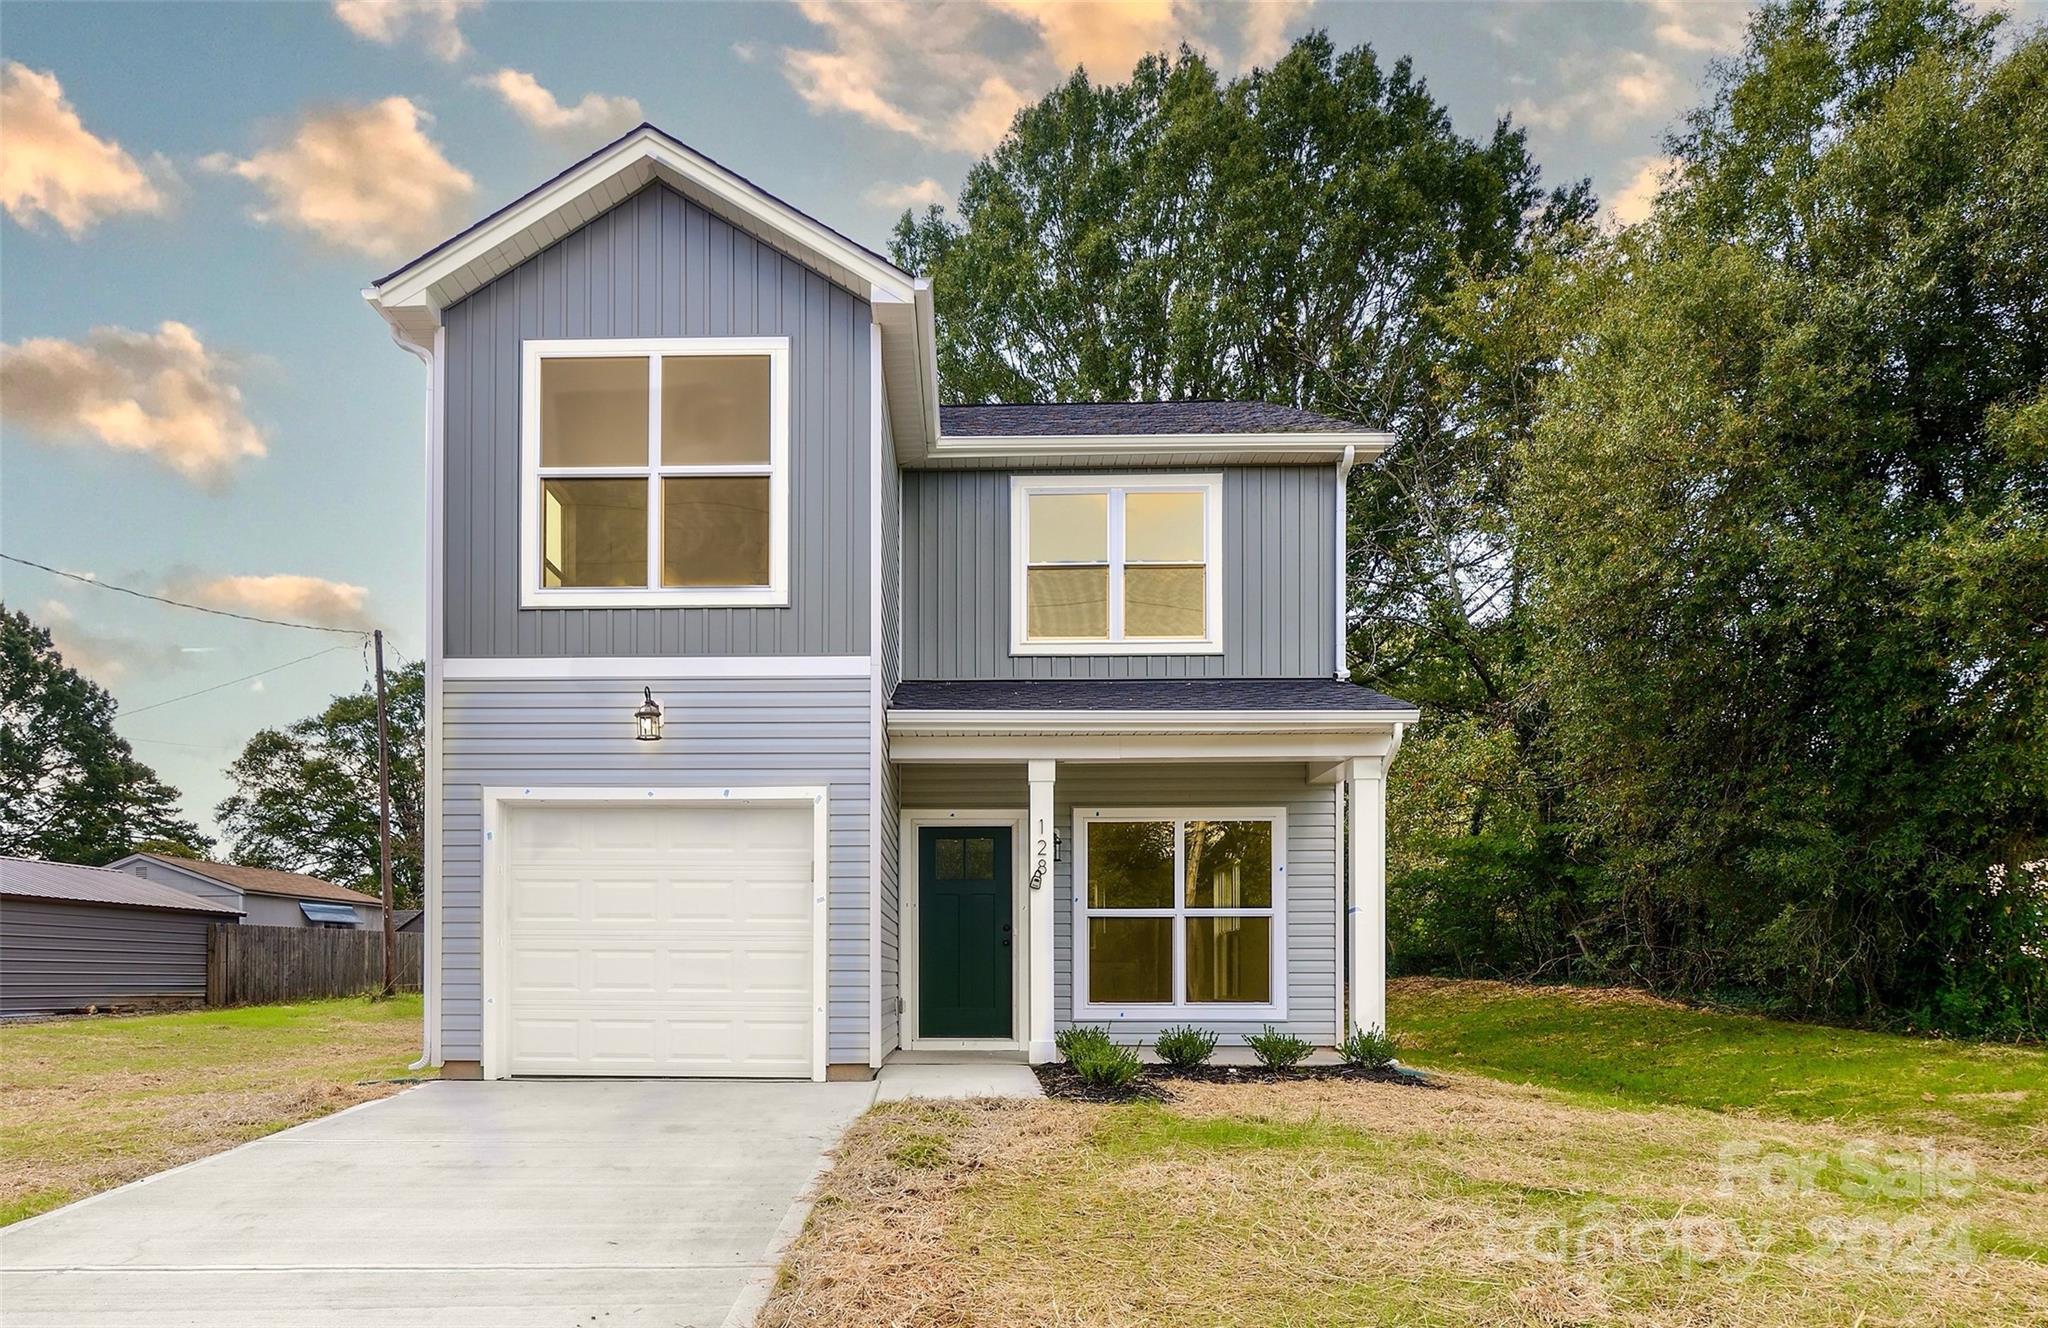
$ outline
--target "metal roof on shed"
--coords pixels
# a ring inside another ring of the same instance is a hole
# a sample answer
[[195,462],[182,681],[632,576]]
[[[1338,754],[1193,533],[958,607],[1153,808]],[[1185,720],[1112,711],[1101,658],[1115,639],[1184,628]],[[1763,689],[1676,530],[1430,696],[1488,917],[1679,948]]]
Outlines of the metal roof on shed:
[[0,896],[134,907],[239,917],[240,910],[126,873],[97,867],[0,856]]

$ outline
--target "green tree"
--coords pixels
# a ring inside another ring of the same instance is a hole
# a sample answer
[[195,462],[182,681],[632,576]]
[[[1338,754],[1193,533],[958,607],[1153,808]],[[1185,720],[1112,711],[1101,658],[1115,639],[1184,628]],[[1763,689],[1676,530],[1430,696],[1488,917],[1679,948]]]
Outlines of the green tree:
[[178,812],[178,790],[163,783],[112,728],[118,704],[108,692],[64,663],[49,634],[21,612],[0,607],[0,854],[97,865],[122,857],[147,841],[167,842],[202,856],[213,843]]
[[1600,923],[1579,936],[1604,971],[1687,991],[1746,986],[1808,1010],[1858,1014],[1895,1010],[1947,1028],[2042,1031],[2048,1010],[2048,401],[2048,39],[2030,33],[2000,55],[1997,23],[1940,0],[1767,5],[1707,103],[1672,144],[1679,169],[1650,220],[1593,258],[1575,282],[1567,347],[1526,451],[1515,514],[1536,580],[1542,690],[1578,845],[1601,861]]
[[[376,890],[379,880],[378,785],[375,691],[367,687],[335,697],[320,713],[281,729],[266,729],[253,736],[226,772],[237,790],[217,806],[216,818],[230,837],[234,862],[301,872],[360,888]],[[422,898],[424,826],[424,667],[416,662],[388,676],[393,895],[400,906],[418,906]]]

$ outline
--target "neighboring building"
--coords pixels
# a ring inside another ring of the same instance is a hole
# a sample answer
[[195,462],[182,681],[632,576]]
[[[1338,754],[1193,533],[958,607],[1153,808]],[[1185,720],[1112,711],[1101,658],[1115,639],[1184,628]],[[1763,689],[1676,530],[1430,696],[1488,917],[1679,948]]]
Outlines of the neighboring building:
[[395,909],[394,914],[394,923],[396,931],[401,934],[420,934],[424,932],[424,915],[422,910],[414,909]]
[[235,908],[124,873],[102,868],[0,857],[0,1014],[11,1016],[201,1004],[205,1001],[209,926],[238,920]]
[[381,902],[367,894],[304,874],[148,853],[136,853],[112,863],[109,867],[200,897],[225,903],[241,912],[243,924],[256,926],[359,928],[381,928]]
[[1352,1025],[1384,1025],[1384,775],[1415,709],[1349,683],[1343,647],[1346,475],[1390,444],[1388,433],[1261,402],[939,406],[930,286],[656,129],[644,125],[369,287],[365,297],[428,370],[427,1033],[431,1058],[457,1074],[864,1076],[900,1047],[992,1051],[1044,1062],[1062,1025],[1102,1023],[1127,1040],[1190,1021],[1237,1040],[1267,1023],[1327,1044]]

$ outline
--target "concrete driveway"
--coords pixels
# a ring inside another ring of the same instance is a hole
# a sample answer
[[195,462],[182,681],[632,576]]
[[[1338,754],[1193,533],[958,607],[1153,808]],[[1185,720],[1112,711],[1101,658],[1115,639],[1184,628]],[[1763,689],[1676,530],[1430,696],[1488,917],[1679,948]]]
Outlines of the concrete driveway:
[[791,1207],[820,1169],[822,1154],[872,1101],[876,1085],[683,1081],[434,1083],[312,1123],[0,1231],[0,1298],[6,1325],[348,1325],[408,1321],[453,1325],[721,1325],[756,1304],[797,1221]]

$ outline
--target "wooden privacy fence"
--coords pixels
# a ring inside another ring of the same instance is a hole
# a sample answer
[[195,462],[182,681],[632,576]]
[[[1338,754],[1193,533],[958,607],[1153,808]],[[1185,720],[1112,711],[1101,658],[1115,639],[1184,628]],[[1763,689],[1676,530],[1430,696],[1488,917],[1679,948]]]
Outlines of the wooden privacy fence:
[[[241,1005],[355,995],[382,990],[382,929],[358,930],[214,924],[210,931],[207,962],[207,1001],[208,1005]],[[401,933],[397,938],[397,986],[402,990],[420,990],[422,982],[424,936]]]

